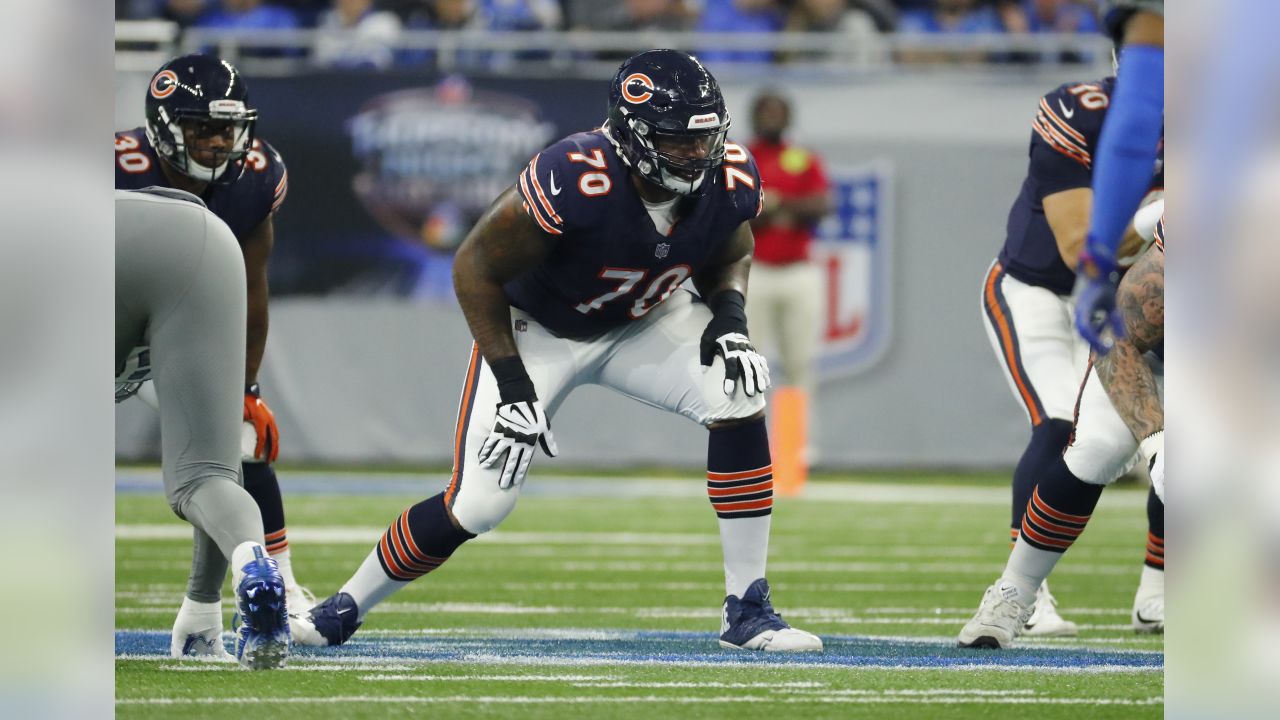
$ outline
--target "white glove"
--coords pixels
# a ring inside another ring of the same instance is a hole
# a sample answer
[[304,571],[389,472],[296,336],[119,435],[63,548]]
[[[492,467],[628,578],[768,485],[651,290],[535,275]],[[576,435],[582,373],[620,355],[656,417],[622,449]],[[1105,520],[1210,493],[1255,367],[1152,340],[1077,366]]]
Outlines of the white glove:
[[746,335],[739,333],[729,333],[715,338],[715,354],[724,358],[726,373],[723,388],[725,395],[733,396],[738,380],[741,379],[743,391],[749,397],[762,393],[770,387],[771,381],[767,362],[764,356],[758,353]]
[[1140,448],[1148,463],[1148,468],[1153,490],[1162,503],[1165,501],[1165,469],[1163,439],[1163,429],[1144,439],[1140,444]]
[[521,485],[524,481],[535,450],[535,445],[540,444],[548,456],[555,457],[558,452],[546,414],[539,400],[499,404],[494,427],[478,453],[477,459],[482,467],[489,469],[495,467],[505,454],[505,461],[499,481],[499,488],[506,489]]

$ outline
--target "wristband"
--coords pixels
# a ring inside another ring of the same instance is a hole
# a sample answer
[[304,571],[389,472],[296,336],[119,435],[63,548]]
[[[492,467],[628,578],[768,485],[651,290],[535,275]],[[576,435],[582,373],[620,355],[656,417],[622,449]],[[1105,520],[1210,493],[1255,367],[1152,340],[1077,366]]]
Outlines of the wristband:
[[502,403],[518,402],[538,399],[535,388],[519,355],[502,358],[489,362],[489,366],[497,382]]
[[730,289],[722,291],[713,297],[708,304],[714,316],[719,319],[727,319],[737,321],[745,328],[747,323],[745,308],[745,298],[742,293],[736,290]]

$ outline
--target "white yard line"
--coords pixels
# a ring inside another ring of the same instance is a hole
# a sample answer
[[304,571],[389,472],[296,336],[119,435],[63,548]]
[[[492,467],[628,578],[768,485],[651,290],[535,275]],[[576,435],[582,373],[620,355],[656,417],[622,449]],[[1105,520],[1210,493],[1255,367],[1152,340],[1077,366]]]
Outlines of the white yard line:
[[734,704],[738,703],[837,704],[922,704],[1094,705],[1142,706],[1163,705],[1164,697],[1131,698],[1079,698],[1029,697],[1021,695],[977,695],[958,693],[947,695],[902,695],[883,693],[872,695],[833,695],[802,697],[787,696],[784,692],[762,695],[736,695],[712,697],[690,697],[654,695],[584,697],[508,696],[393,696],[361,695],[322,697],[129,698],[116,700],[118,705],[260,705],[410,704],[526,705],[531,704],[567,705],[628,704],[660,703],[665,704]]

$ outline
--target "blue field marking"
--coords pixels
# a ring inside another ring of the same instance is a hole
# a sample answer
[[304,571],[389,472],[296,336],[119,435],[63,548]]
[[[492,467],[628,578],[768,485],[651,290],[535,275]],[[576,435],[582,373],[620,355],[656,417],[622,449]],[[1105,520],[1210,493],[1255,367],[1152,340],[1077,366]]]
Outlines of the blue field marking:
[[[859,636],[824,636],[825,653],[768,654],[721,650],[714,634],[691,632],[613,631],[581,631],[577,637],[540,637],[538,633],[489,637],[470,637],[413,635],[355,638],[340,648],[295,648],[295,660],[372,660],[435,663],[583,665],[648,664],[711,666],[752,665],[918,669],[1065,671],[1163,671],[1164,653],[1147,651],[1038,648],[998,651],[966,650],[938,643]],[[169,632],[121,630],[116,632],[116,655],[125,658],[168,657]]]

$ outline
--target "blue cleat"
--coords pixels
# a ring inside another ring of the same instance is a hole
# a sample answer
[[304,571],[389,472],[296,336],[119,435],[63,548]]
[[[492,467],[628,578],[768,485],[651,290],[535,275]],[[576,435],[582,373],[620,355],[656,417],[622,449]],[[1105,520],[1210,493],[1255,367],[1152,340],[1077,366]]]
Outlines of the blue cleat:
[[254,548],[255,559],[244,565],[241,570],[243,574],[236,588],[237,601],[232,626],[235,633],[235,655],[241,665],[252,670],[266,669],[283,667],[290,650],[290,635],[286,605],[285,585],[275,560],[267,556],[260,546]]
[[763,577],[752,583],[741,598],[730,595],[724,601],[720,639],[722,648],[782,652],[822,651],[823,643],[816,635],[794,628],[787,624],[773,608],[770,602],[770,590],[767,582]]
[[338,646],[347,641],[361,625],[357,605],[350,593],[338,592],[309,610],[290,615],[289,621],[295,637],[299,644],[310,646]]

